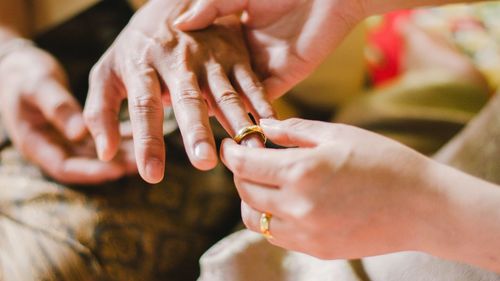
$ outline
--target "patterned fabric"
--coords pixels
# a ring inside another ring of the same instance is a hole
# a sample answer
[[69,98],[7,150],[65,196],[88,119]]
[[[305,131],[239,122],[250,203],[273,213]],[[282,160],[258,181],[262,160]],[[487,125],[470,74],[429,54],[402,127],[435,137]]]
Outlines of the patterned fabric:
[[[82,280],[149,280],[194,280],[199,274],[198,258],[209,246],[229,233],[239,221],[240,204],[229,173],[221,165],[211,172],[201,172],[192,167],[185,154],[180,133],[175,131],[166,137],[167,159],[164,181],[156,185],[148,185],[137,176],[93,187],[60,185],[48,179],[35,167],[25,162],[7,142],[0,121],[0,281],[59,280],[77,281]],[[104,1],[66,23],[39,36],[36,43],[57,57],[68,71],[72,90],[82,103],[86,99],[88,71],[111,43],[130,18],[132,11],[124,1]]]
[[0,278],[5,281],[52,280],[194,280],[198,273],[198,258],[208,247],[228,233],[239,220],[239,202],[236,192],[232,186],[231,176],[221,166],[210,172],[200,172],[191,166],[180,144],[180,135],[176,133],[167,138],[168,152],[165,181],[152,187],[137,177],[126,178],[116,182],[94,187],[73,187],[60,185],[44,178],[37,168],[23,161],[13,148],[4,149],[0,155]]

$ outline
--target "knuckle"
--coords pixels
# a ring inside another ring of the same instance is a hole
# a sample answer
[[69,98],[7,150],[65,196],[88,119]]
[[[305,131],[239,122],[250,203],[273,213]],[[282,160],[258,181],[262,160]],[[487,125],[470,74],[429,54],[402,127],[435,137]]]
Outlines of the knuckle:
[[275,116],[275,112],[273,108],[270,104],[264,102],[260,105],[256,109],[261,118],[269,118]]
[[261,94],[265,93],[265,89],[261,83],[252,81],[252,82],[244,86],[245,91],[249,94]]
[[223,106],[228,105],[238,105],[242,102],[241,101],[238,95],[235,91],[227,90],[218,95],[217,96],[215,102],[219,105]]
[[225,74],[225,72],[223,68],[220,64],[216,63],[209,63],[211,64],[207,65],[206,70],[209,76],[210,75],[220,75]]
[[308,122],[299,118],[291,118],[284,121],[284,122],[286,126],[297,130],[301,130],[309,128],[312,125]]
[[209,130],[204,125],[200,123],[195,123],[197,124],[193,124],[189,125],[187,133],[188,133],[187,138],[189,142],[196,145],[197,144],[203,142],[208,142],[210,141],[209,134]]
[[164,147],[164,141],[163,137],[151,135],[142,135],[138,137],[138,141],[139,145],[143,147],[148,149],[150,151],[154,150],[158,150]]
[[175,101],[179,104],[184,105],[198,105],[205,102],[199,91],[193,88],[184,88],[186,89],[181,90],[178,96]]
[[158,97],[154,96],[147,95],[143,96],[140,96],[136,97],[131,100],[131,106],[135,114],[142,114],[146,115],[155,114],[162,112],[163,108],[161,101]]

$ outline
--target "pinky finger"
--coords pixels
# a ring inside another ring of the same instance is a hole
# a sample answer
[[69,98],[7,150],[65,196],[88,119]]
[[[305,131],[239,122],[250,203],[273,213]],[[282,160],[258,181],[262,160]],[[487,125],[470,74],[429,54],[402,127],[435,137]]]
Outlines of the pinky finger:
[[256,76],[253,71],[249,65],[239,65],[234,68],[234,77],[241,91],[245,97],[250,106],[251,111],[258,116],[253,116],[257,119],[275,118],[276,116],[275,112],[266,94],[265,88]]
[[[304,245],[305,243],[304,236],[299,227],[294,227],[290,221],[282,219],[273,215],[269,221],[269,231],[272,237],[268,238],[268,241],[272,244],[276,246],[290,250],[306,252]],[[243,221],[246,227],[250,230],[258,233],[262,233],[260,228],[262,213],[254,209],[243,201],[241,203],[241,212]]]

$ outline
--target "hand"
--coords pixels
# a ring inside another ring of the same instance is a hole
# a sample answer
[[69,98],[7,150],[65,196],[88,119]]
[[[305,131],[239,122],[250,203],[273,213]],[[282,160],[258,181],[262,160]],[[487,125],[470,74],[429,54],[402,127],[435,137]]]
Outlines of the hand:
[[55,179],[63,183],[84,184],[94,184],[116,179],[133,170],[126,153],[122,158],[109,163],[103,163],[97,159],[90,139],[86,138],[87,131],[84,125],[81,109],[78,103],[67,90],[67,83],[64,72],[58,63],[48,54],[41,50],[31,47],[27,47],[10,54],[0,62],[0,107],[4,123],[13,143],[23,156],[40,166],[42,170]]
[[288,249],[302,252],[325,259],[356,258],[403,250],[416,249],[420,246],[420,238],[425,237],[422,225],[432,213],[433,202],[428,195],[433,193],[427,179],[432,178],[428,173],[433,167],[432,161],[412,150],[384,137],[351,126],[295,119],[285,121],[261,120],[261,125],[268,138],[275,143],[285,146],[298,148],[278,149],[250,148],[237,145],[231,140],[224,140],[221,150],[221,159],[234,174],[236,187],[242,200],[242,219],[250,230],[259,232],[259,218],[262,212],[272,213],[270,228],[272,236],[271,243]]
[[277,0],[273,1],[257,0],[199,0],[193,7],[175,22],[177,27],[185,31],[198,29],[207,27],[218,17],[245,11],[242,18],[254,68],[260,75],[270,99],[274,99],[283,94],[309,75],[330,53],[362,18],[365,14],[361,0],[350,1],[334,0]]
[[[172,28],[170,20],[178,16],[186,7],[185,1],[149,1],[134,17],[113,45],[92,70],[90,81],[90,90],[85,109],[84,115],[90,131],[96,141],[100,159],[108,160],[115,156],[119,142],[117,114],[121,101],[128,97],[137,163],[141,176],[150,183],[156,183],[162,179],[164,170],[165,152],[162,130],[162,94],[166,105],[172,105],[182,134],[187,153],[193,165],[199,169],[206,170],[213,168],[217,162],[217,155],[214,140],[209,123],[209,115],[214,114],[230,135],[234,135],[239,129],[253,124],[246,112],[251,112],[256,119],[273,116],[273,110],[266,98],[262,87],[252,71],[238,20],[233,17],[222,19],[214,26],[202,32],[183,33]],[[255,136],[252,141],[256,146],[260,142]]]

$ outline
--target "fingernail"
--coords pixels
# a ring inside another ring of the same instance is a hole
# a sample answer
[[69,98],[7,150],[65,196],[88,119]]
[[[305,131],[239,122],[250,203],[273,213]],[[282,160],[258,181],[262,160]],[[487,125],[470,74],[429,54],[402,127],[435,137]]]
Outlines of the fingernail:
[[71,117],[67,123],[66,125],[66,129],[67,137],[71,140],[75,140],[79,139],[83,135],[85,131],[85,127],[84,122],[82,117],[78,115],[74,115],[76,116]]
[[276,119],[261,119],[260,121],[260,125],[262,126],[271,127],[275,127],[279,125],[280,123],[280,121]]
[[156,158],[151,158],[147,160],[145,168],[146,177],[147,177],[149,183],[157,183],[161,181],[163,177],[163,163],[160,159]]
[[212,146],[209,143],[203,142],[196,145],[195,150],[194,152],[196,157],[200,160],[211,160],[215,158],[216,157],[213,150]]
[[96,149],[98,156],[100,160],[104,160],[104,152],[106,148],[107,144],[107,140],[104,135],[98,135],[95,140],[96,144]]
[[192,9],[190,10],[189,10],[180,16],[175,20],[174,19],[173,25],[176,26],[177,26],[187,21],[192,17],[194,13]]

